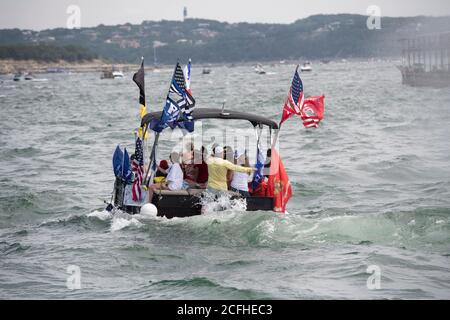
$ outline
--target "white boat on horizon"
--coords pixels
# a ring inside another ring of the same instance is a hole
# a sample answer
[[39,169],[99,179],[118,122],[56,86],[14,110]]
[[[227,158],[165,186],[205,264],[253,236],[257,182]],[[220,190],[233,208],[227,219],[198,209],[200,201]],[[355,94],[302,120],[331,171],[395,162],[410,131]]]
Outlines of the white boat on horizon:
[[112,66],[111,70],[104,70],[101,76],[101,79],[119,79],[124,78],[124,75],[122,71],[118,70],[113,66]]
[[34,77],[32,73],[27,73],[26,75],[25,73],[24,80],[34,80]]
[[300,68],[301,72],[311,72],[312,70],[311,62],[308,61],[304,63]]
[[258,63],[254,68],[254,71],[258,74],[266,74],[266,72],[261,64]]
[[120,78],[124,78],[124,75],[122,71],[116,71],[118,70],[112,72],[112,74],[113,78],[115,79]]
[[23,77],[23,74],[20,72],[19,72],[15,74],[13,80],[14,81],[21,81]]

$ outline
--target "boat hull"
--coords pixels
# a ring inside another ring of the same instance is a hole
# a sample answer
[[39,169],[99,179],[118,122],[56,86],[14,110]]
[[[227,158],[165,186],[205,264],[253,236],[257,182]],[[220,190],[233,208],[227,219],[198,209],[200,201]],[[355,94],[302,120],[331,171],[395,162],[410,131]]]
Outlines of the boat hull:
[[[158,208],[158,216],[165,217],[169,219],[176,217],[188,217],[202,214],[202,201],[201,196],[168,195],[160,196],[155,194],[151,202]],[[246,203],[246,211],[256,211],[260,210],[269,211],[273,211],[273,199],[268,197],[256,197],[242,198],[238,196],[232,196],[229,200],[240,199],[238,198],[245,199]]]
[[[180,218],[200,215],[202,212],[202,201],[203,193],[197,191],[192,194],[189,194],[190,191],[181,191],[177,192],[165,191],[153,194],[152,203],[158,208],[158,216],[170,219],[176,217]],[[269,211],[273,211],[273,198],[269,197],[252,197],[244,198],[238,195],[232,195],[229,200],[240,199],[245,199],[246,203],[246,211],[259,211],[257,210]],[[141,211],[139,206],[133,206],[123,205],[124,185],[116,179],[114,199],[114,206],[130,214],[137,214]]]

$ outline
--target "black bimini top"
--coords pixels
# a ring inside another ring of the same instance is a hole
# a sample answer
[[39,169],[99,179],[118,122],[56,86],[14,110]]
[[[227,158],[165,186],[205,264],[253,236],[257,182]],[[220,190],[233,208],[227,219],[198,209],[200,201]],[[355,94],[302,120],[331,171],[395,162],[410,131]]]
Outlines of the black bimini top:
[[[207,108],[197,108],[192,112],[193,120],[206,119],[219,119],[242,120],[247,120],[252,123],[253,126],[262,125],[266,125],[273,129],[278,129],[278,123],[262,116],[248,113],[231,110],[226,110]],[[141,126],[149,124],[152,120],[156,119],[160,119],[162,111],[145,114],[141,122]]]

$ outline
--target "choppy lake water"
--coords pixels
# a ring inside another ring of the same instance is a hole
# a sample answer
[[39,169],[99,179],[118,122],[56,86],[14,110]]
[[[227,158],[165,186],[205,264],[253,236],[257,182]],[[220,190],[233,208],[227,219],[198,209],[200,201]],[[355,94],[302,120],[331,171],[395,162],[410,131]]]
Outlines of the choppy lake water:
[[[236,209],[185,219],[158,219],[142,220],[125,216],[110,216],[104,210],[103,200],[109,198],[114,180],[110,157],[118,142],[134,150],[132,130],[138,125],[137,89],[129,72],[123,80],[100,80],[100,74],[38,75],[47,81],[13,82],[11,76],[1,76],[0,88],[0,298],[59,298],[203,299],[316,298],[423,299],[450,298],[450,89],[414,88],[403,86],[394,62],[348,62],[315,65],[312,74],[301,74],[307,95],[326,94],[325,119],[317,130],[305,130],[299,119],[290,119],[284,125],[280,139],[281,154],[294,188],[294,196],[289,203],[287,216],[269,212],[242,212]],[[219,107],[225,98],[230,109],[244,109],[278,120],[293,74],[293,65],[266,66],[267,75],[256,75],[250,66],[215,67],[209,76],[193,65],[192,86],[199,107]],[[172,69],[146,74],[146,89],[151,110],[160,110],[167,91]],[[81,271],[81,290],[69,290],[66,285],[69,265],[77,265]],[[367,267],[376,265],[381,273],[380,289],[369,290]],[[225,123],[214,122],[214,128],[223,130]]]

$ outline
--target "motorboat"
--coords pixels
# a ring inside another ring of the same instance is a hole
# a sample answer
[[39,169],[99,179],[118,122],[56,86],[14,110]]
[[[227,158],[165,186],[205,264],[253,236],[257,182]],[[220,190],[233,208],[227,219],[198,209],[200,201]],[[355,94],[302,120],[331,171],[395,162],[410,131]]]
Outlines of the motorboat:
[[101,79],[119,79],[124,78],[124,75],[122,71],[115,69],[114,65],[111,69],[112,70],[104,70],[101,76]]
[[124,75],[122,71],[113,71],[112,73],[112,77],[115,79],[122,78],[124,78]]
[[[154,193],[152,199],[146,199],[139,203],[130,200],[131,184],[116,177],[111,203],[107,206],[119,209],[130,214],[135,214],[140,213],[140,208],[148,202],[151,202],[157,209],[157,216],[169,218],[178,217],[188,217],[202,214],[202,208],[204,204],[205,189],[191,189],[175,191],[165,190],[161,190]],[[217,120],[221,122],[231,120],[242,120],[250,123],[255,129],[258,128],[268,127],[272,139],[272,132],[277,131],[279,127],[277,122],[262,116],[238,111],[221,109],[205,108],[197,108],[192,114],[194,121],[204,119]],[[230,200],[241,199],[246,202],[246,211],[255,211],[259,210],[272,211],[274,206],[274,202],[273,197],[267,196],[259,196],[243,197],[237,193],[229,193]],[[142,119],[141,124],[141,128],[145,134],[145,128],[151,127],[151,123],[160,119],[163,111],[147,113]],[[159,137],[159,133],[155,132],[152,154],[156,162],[156,153]]]
[[311,72],[312,70],[311,62],[307,61],[309,62],[305,62],[300,68],[301,72]]
[[13,81],[21,81],[23,79],[23,75],[20,71],[19,73],[16,73],[13,78]]
[[266,72],[261,64],[257,64],[254,68],[254,71],[258,74],[266,74]]

